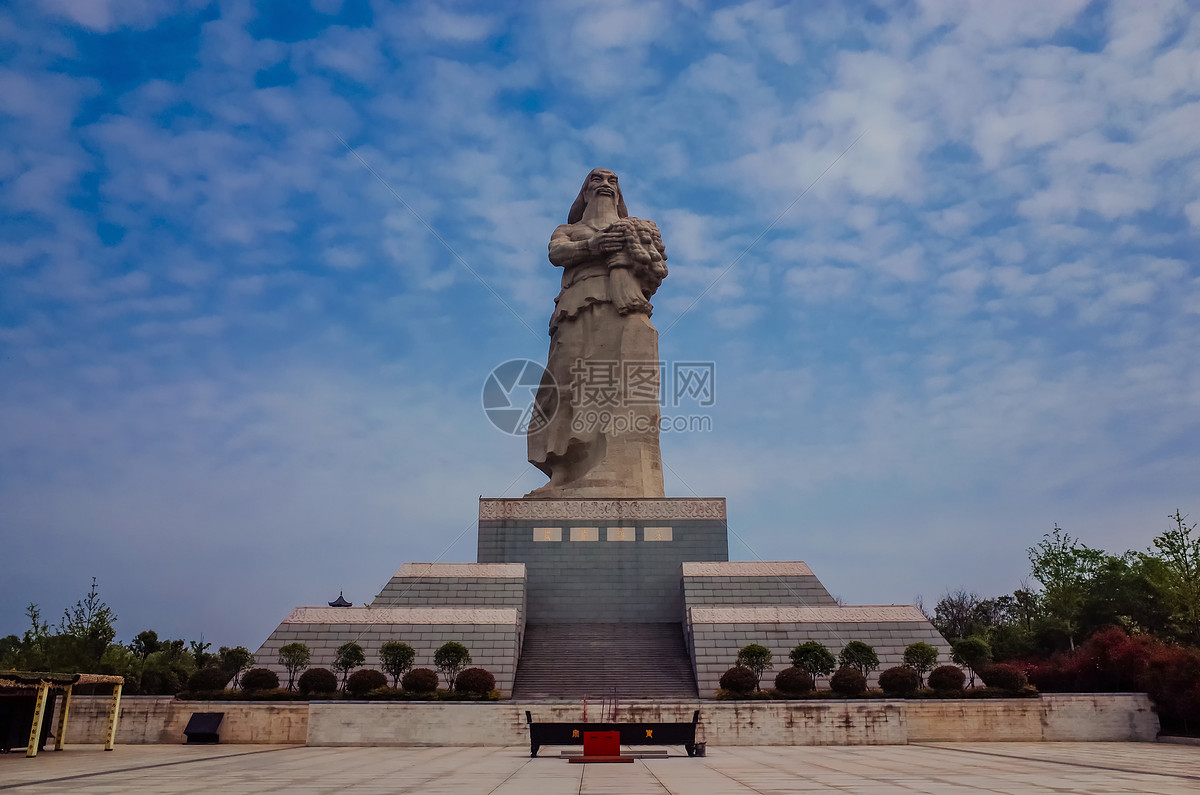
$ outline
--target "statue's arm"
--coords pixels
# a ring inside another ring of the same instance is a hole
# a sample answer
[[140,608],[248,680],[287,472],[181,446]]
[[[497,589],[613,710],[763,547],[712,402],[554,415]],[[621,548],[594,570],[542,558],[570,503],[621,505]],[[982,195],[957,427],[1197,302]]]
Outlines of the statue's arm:
[[559,267],[568,267],[576,265],[594,256],[589,246],[589,240],[575,240],[571,238],[571,225],[560,225],[552,235],[549,245],[549,259],[552,264]]

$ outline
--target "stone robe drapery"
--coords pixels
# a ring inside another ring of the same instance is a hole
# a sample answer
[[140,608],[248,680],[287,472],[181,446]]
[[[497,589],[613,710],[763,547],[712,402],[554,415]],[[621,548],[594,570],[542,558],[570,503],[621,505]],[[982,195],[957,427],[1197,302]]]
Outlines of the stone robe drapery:
[[[529,494],[533,497],[663,497],[664,489],[659,439],[660,415],[659,404],[658,335],[650,320],[648,299],[660,279],[637,278],[634,268],[613,269],[614,255],[593,254],[563,268],[562,286],[550,323],[551,340],[545,376],[536,398],[540,414],[548,419],[538,427],[536,418],[528,433],[528,460],[552,479],[549,484]],[[583,222],[560,227],[571,241],[585,241],[597,232]],[[632,303],[628,297],[631,283],[640,293]],[[632,367],[640,373],[635,383],[629,379]],[[616,278],[636,281],[613,285],[614,273]]]

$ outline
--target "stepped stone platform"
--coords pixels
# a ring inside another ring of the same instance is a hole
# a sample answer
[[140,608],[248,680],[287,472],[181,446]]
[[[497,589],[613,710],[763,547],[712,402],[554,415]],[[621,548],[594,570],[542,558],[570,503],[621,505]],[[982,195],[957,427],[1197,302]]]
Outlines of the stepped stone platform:
[[260,663],[283,673],[276,661],[279,646],[297,640],[310,645],[314,666],[330,666],[336,647],[352,639],[364,646],[369,667],[379,667],[378,647],[389,639],[408,643],[417,650],[416,666],[433,667],[433,651],[450,639],[468,646],[476,664],[492,671],[502,695],[531,700],[615,696],[619,698],[713,698],[721,673],[734,664],[738,648],[754,642],[768,646],[776,657],[764,680],[789,664],[788,651],[807,640],[819,640],[836,653],[853,639],[875,646],[883,669],[900,663],[905,645],[918,641],[930,643],[948,663],[950,648],[918,609],[910,606],[841,607],[806,563],[800,561],[730,562],[724,498],[588,499],[479,499],[478,563],[405,563],[365,608],[296,608],[255,654]]
[[591,624],[548,624],[528,626],[513,693],[515,699],[601,698],[616,695],[620,699],[637,698],[696,698],[697,689],[680,625],[676,623],[636,623],[622,624],[595,623]]
[[950,664],[950,647],[919,610],[912,606],[796,607],[693,607],[688,610],[687,636],[701,696],[711,697],[716,694],[719,678],[736,657],[738,649],[750,643],[758,643],[774,650],[773,666],[763,678],[769,681],[773,674],[791,665],[788,652],[801,642],[818,640],[836,654],[850,641],[862,641],[874,647],[880,662],[880,669],[868,675],[869,686],[877,685],[879,671],[902,664],[905,646],[915,642],[924,642],[938,649],[941,664]]
[[311,667],[332,667],[336,648],[352,640],[363,646],[369,667],[379,667],[379,646],[392,639],[410,644],[416,652],[415,667],[434,668],[433,653],[447,641],[464,643],[472,653],[473,665],[486,668],[495,676],[502,696],[510,696],[524,630],[525,594],[525,570],[522,564],[404,563],[368,607],[296,607],[255,653],[258,664],[276,671],[286,682],[286,670],[277,663],[279,647],[297,641],[305,643],[312,651]]
[[688,607],[713,606],[773,605],[821,606],[835,607],[838,603],[804,562],[683,562],[682,567],[682,584],[684,600]]

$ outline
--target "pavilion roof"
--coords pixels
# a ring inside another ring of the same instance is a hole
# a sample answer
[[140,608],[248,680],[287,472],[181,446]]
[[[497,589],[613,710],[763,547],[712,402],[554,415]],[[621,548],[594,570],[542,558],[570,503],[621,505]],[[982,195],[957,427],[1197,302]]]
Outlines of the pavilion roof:
[[36,687],[47,683],[53,686],[64,687],[79,684],[124,684],[124,678],[120,676],[86,673],[37,672],[11,670],[9,671],[0,671],[0,687],[15,688]]

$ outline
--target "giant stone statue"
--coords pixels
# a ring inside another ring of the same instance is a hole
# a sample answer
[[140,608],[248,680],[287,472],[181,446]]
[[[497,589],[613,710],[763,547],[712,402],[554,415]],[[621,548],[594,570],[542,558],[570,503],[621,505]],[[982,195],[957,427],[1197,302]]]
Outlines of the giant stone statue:
[[546,372],[538,392],[527,438],[529,460],[550,478],[550,482],[526,496],[537,498],[567,498],[590,497],[629,498],[664,497],[660,441],[658,333],[650,321],[652,307],[649,301],[667,273],[665,251],[658,228],[652,221],[629,217],[616,174],[606,169],[591,170],[570,210],[567,223],[555,229],[549,244],[549,262],[563,269],[562,284],[549,325],[551,339]]

